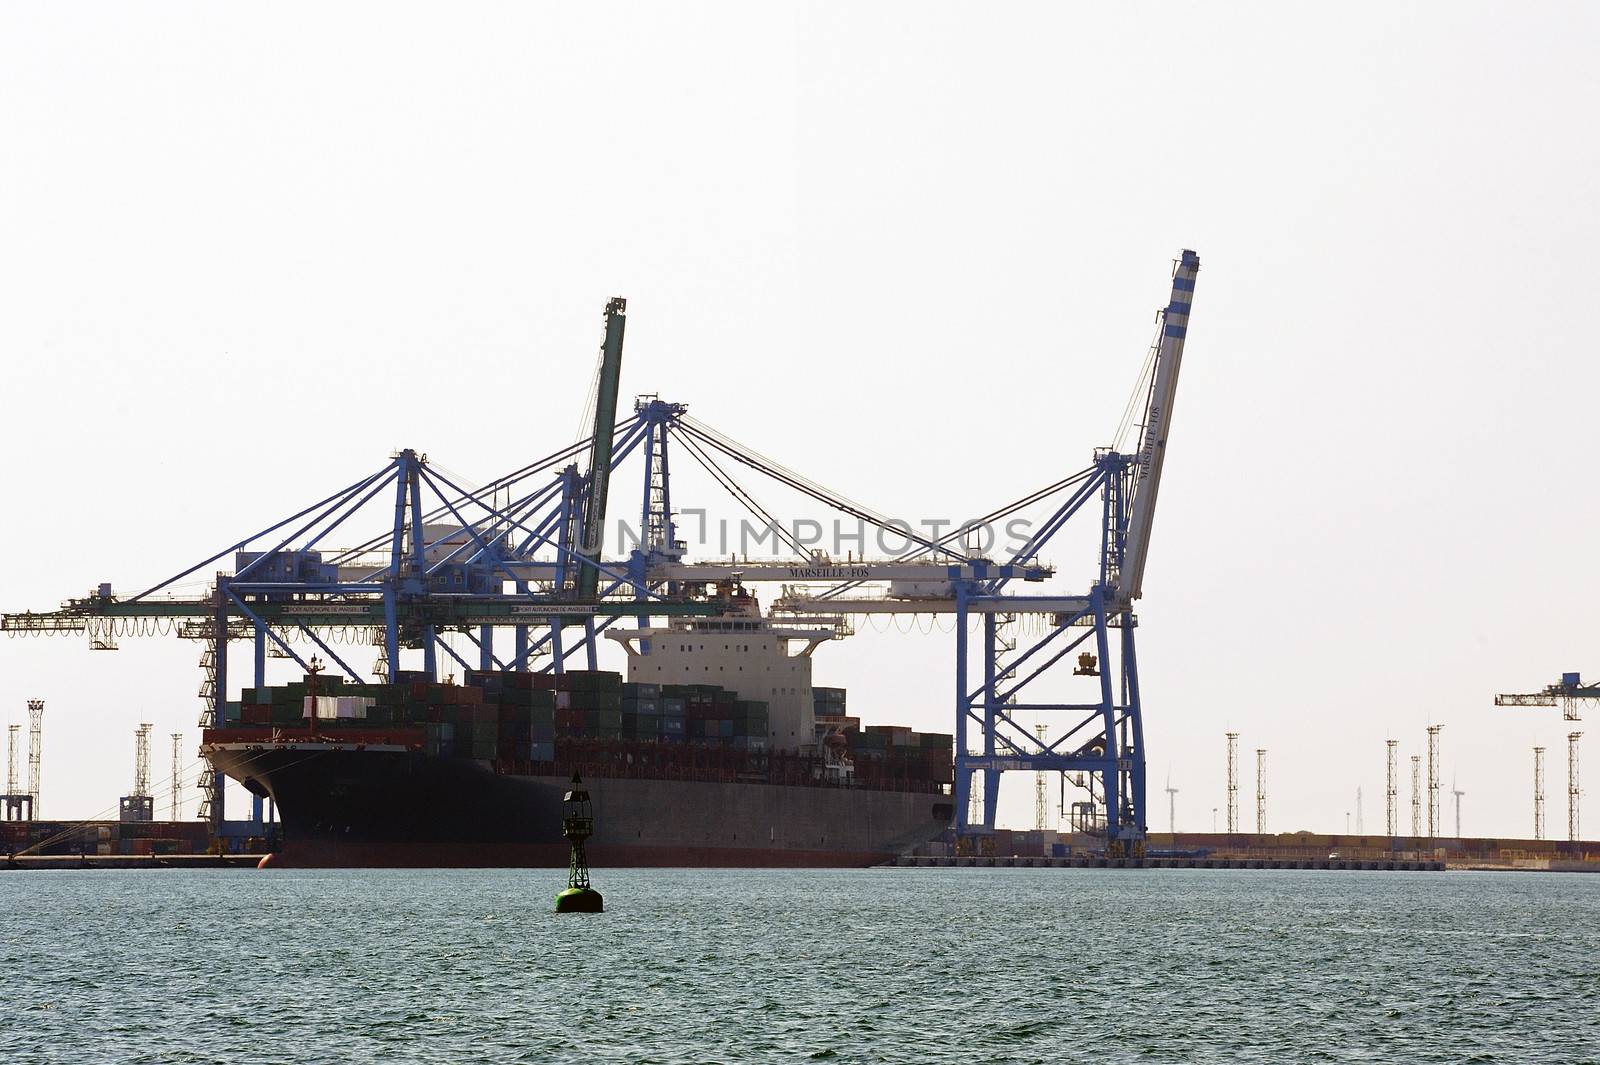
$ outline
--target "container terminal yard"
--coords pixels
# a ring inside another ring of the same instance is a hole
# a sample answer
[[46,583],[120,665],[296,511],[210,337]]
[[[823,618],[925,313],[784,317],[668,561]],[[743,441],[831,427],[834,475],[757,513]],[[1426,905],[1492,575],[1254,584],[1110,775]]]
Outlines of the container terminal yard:
[[[1430,729],[1428,830],[1400,834],[1392,743],[1385,835],[1246,834],[1237,820],[1236,734],[1228,734],[1228,833],[1154,833],[1134,636],[1199,260],[1181,252],[1128,418],[1135,446],[1095,449],[1088,465],[945,535],[923,535],[816,483],[689,415],[687,405],[644,395],[618,419],[626,301],[607,302],[589,431],[580,441],[470,490],[411,447],[317,500],[131,595],[106,582],[55,610],[5,613],[5,634],[80,636],[102,651],[134,637],[177,636],[201,648],[200,819],[156,821],[147,725],[137,729],[134,784],[115,821],[49,822],[40,816],[43,701],[30,702],[26,786],[17,774],[20,726],[10,728],[0,839],[8,868],[260,861],[264,865],[564,865],[557,804],[566,779],[580,771],[596,791],[595,865],[824,865],[1028,863],[1137,865],[1269,863],[1288,867],[1600,869],[1600,846],[1577,843],[1577,732],[1569,740],[1569,841],[1444,839],[1438,814],[1437,729]],[[952,732],[927,734],[873,720],[882,712],[847,703],[845,689],[813,683],[812,652],[852,633],[852,619],[875,615],[940,617],[953,625]],[[670,470],[688,461],[724,490],[787,557],[688,559]],[[794,494],[905,543],[879,558],[820,551],[759,500],[773,491]],[[1031,834],[997,825],[1001,776],[1034,773],[1041,813]],[[603,554],[612,483],[636,485],[638,544],[623,558]],[[1044,555],[1065,527],[1092,524],[1100,546],[1088,570],[1059,573]],[[1042,513],[1025,542],[991,558],[971,533],[1022,513]],[[1569,673],[1560,684],[1500,704],[1575,707],[1600,694]],[[1044,829],[1047,781],[1060,785],[1064,832]],[[627,654],[625,674],[598,668],[602,639]],[[270,684],[268,659],[290,661],[300,679]],[[1542,749],[1536,757],[1537,836],[1543,836]],[[182,789],[185,757],[174,738],[172,794]],[[242,812],[228,806],[228,778],[250,796]],[[202,596],[179,588],[197,576],[214,581]],[[1265,756],[1257,749],[1259,828]],[[352,649],[378,656],[363,668]]]

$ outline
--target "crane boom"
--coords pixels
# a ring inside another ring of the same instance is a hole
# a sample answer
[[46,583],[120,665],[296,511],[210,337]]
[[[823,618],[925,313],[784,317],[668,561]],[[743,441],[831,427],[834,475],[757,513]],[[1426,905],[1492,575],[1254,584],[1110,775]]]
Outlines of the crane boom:
[[1580,721],[1579,704],[1600,701],[1600,684],[1584,684],[1578,672],[1565,672],[1558,683],[1548,685],[1540,692],[1497,694],[1493,704],[1500,707],[1562,707],[1564,720]]
[[1185,248],[1175,270],[1169,304],[1161,313],[1162,322],[1152,380],[1135,467],[1125,557],[1118,575],[1115,599],[1126,604],[1140,598],[1153,520],[1191,304],[1199,263],[1197,253]]
[[1531,693],[1529,694],[1499,694],[1495,696],[1494,705],[1504,707],[1554,707],[1560,704],[1556,695],[1545,693]]
[[603,546],[604,526],[611,468],[623,342],[626,320],[626,300],[615,296],[605,307],[605,332],[596,399],[587,494],[583,510],[583,540],[577,552],[591,563],[581,567],[577,576],[577,590],[581,599],[593,599],[598,593],[599,572],[597,568]]

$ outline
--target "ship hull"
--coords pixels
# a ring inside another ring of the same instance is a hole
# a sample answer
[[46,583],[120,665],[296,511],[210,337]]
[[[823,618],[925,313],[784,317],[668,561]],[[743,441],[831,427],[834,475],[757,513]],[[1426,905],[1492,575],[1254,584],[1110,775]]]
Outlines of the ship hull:
[[[489,763],[436,757],[406,748],[216,744],[208,752],[216,769],[274,801],[282,822],[282,845],[263,864],[293,867],[565,867],[569,850],[560,832],[564,775],[524,776],[496,773]],[[945,831],[951,816],[950,797],[937,793],[726,781],[586,778],[594,806],[595,833],[587,852],[593,866],[790,867],[861,867],[883,862]]]

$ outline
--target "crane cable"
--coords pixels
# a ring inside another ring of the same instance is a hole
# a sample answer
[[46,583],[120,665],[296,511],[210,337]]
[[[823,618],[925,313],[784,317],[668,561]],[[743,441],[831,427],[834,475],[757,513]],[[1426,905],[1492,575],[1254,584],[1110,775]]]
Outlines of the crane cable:
[[1148,349],[1139,374],[1136,378],[1112,438],[1112,450],[1121,451],[1127,435],[1132,429],[1137,412],[1137,405],[1142,395],[1145,401],[1145,410],[1148,410],[1149,400],[1154,388],[1154,366],[1159,353],[1161,334],[1160,322],[1164,321],[1164,316],[1158,312],[1157,332]]
[[712,477],[753,515],[766,524],[802,560],[805,556],[805,551],[795,538],[783,529],[782,525],[745,490],[740,486],[703,450],[703,446],[691,436],[685,435],[678,439],[687,451]]
[[684,429],[705,443],[747,466],[827,505],[933,551],[945,554],[957,561],[970,561],[968,557],[914,533],[904,521],[896,525],[893,520],[824,487],[792,471],[686,415],[679,422]]
[[[469,500],[482,503],[477,497],[482,496],[485,492],[507,487],[587,451],[593,445],[591,440],[581,440],[485,483],[471,496],[464,494],[450,503],[459,505]],[[341,552],[329,562],[336,564],[361,552],[373,550],[387,542],[393,536],[392,532],[382,534]],[[449,512],[441,503],[423,515],[423,522],[434,520]],[[616,424],[617,433],[622,434],[639,420],[636,414]]]
[[[1005,517],[1082,481],[1093,475],[1094,468],[1090,467],[1069,476],[1053,484],[1022,497],[973,521],[971,525],[986,525]],[[840,584],[815,597],[819,599],[828,599],[861,586],[864,581],[853,581]],[[923,554],[920,548],[912,548],[890,560],[899,562]],[[964,530],[958,529],[940,538],[945,541],[956,538]]]

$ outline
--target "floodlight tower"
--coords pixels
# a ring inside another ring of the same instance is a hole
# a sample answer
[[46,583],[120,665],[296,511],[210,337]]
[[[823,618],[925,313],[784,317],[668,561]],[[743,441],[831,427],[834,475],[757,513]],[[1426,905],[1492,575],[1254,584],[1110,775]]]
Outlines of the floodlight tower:
[[1235,834],[1238,830],[1238,790],[1237,767],[1237,748],[1239,732],[1227,732],[1227,792],[1226,819],[1228,834]]
[[120,820],[124,822],[146,822],[154,820],[154,801],[149,791],[149,739],[153,724],[143,722],[136,731],[136,766],[134,786],[132,792],[120,800]]
[[30,799],[17,792],[17,744],[21,726],[17,724],[8,724],[6,791],[0,799],[0,819],[16,821],[25,819],[22,811],[28,809],[27,819],[31,819]]
[[1422,833],[1421,794],[1420,773],[1421,756],[1415,755],[1410,757],[1411,769],[1411,837],[1420,838]]
[[1568,840],[1575,842],[1580,839],[1579,830],[1580,791],[1579,782],[1579,740],[1582,735],[1582,731],[1575,731],[1568,734]]
[[183,734],[179,732],[170,733],[171,745],[170,807],[170,820],[176,822],[180,819],[182,803],[181,794],[181,755]]
[[1435,838],[1439,834],[1440,822],[1439,738],[1442,726],[1434,725],[1427,727],[1428,738],[1427,796],[1427,833],[1429,838]]
[[1387,809],[1387,833],[1392,839],[1398,832],[1397,783],[1397,741],[1391,739],[1386,741],[1387,753],[1387,785],[1386,789]]
[[[1046,781],[1047,774],[1044,770],[1035,771],[1035,829],[1042,832],[1048,827],[1048,805]],[[1035,725],[1035,733],[1040,741],[1041,747],[1045,746],[1048,729],[1046,724],[1040,723]]]
[[1535,745],[1533,749],[1534,755],[1534,838],[1541,841],[1544,837],[1544,761],[1545,747]]
[[1256,804],[1256,835],[1264,835],[1266,794],[1265,785],[1265,767],[1266,749],[1256,749],[1257,763]]
[[153,725],[149,723],[142,723],[136,733],[136,775],[133,795],[149,796],[150,759],[149,740]]
[[45,702],[39,699],[30,699],[27,704],[29,716],[29,745],[28,754],[29,770],[28,793],[30,797],[30,812],[33,819],[37,820],[40,816],[40,788],[42,741],[42,720]]

